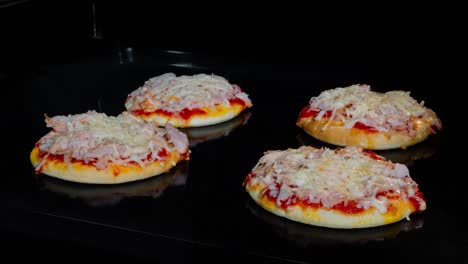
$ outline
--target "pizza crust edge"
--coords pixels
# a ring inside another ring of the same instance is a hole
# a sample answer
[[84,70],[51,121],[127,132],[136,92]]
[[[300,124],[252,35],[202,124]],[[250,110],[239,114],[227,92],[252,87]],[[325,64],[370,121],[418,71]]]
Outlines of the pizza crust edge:
[[375,227],[382,226],[395,223],[407,217],[412,213],[416,211],[409,201],[401,199],[391,200],[391,209],[384,213],[380,213],[376,208],[372,208],[361,213],[353,214],[347,214],[334,210],[320,208],[304,207],[297,205],[290,206],[285,209],[279,207],[267,197],[262,195],[262,190],[268,186],[254,185],[250,185],[249,182],[246,186],[246,190],[250,196],[255,202],[266,210],[278,216],[283,217],[298,222],[310,225],[332,228],[343,229],[353,229]]
[[343,146],[358,146],[366,149],[381,150],[389,149],[404,148],[424,141],[427,137],[433,133],[433,129],[431,128],[432,120],[416,119],[415,136],[410,136],[406,131],[398,132],[369,132],[361,129],[353,128],[344,128],[340,125],[336,125],[334,121],[324,130],[321,129],[328,123],[328,118],[323,118],[320,120],[315,120],[314,117],[308,117],[306,118],[300,118],[297,123],[299,127],[303,128],[305,132],[317,139],[334,145]]
[[[42,167],[41,172],[43,174],[68,181],[92,184],[116,184],[130,182],[140,180],[159,175],[168,171],[184,158],[178,151],[175,150],[168,153],[168,159],[163,161],[156,161],[144,167],[134,164],[129,165],[131,166],[124,166],[116,164],[111,164],[107,169],[99,170],[91,165],[86,165],[79,162],[72,162],[70,168],[67,163],[57,160],[47,160]],[[34,167],[40,162],[38,146],[35,146],[30,155],[31,162]]]
[[178,128],[199,127],[213,125],[221,123],[232,119],[237,116],[248,107],[236,104],[234,104],[229,106],[219,106],[209,111],[205,114],[197,114],[192,117],[188,119],[184,119],[180,117],[173,117],[161,114],[156,113],[152,113],[148,115],[136,115],[145,120],[153,123],[159,126],[163,126],[167,123],[169,123],[173,126]]

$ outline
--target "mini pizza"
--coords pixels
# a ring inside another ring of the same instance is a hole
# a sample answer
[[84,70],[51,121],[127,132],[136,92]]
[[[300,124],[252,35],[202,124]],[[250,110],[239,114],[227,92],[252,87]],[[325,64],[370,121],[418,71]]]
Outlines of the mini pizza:
[[252,104],[247,94],[243,92],[239,86],[234,84],[230,84],[226,79],[219,76],[202,74],[198,74],[193,76],[181,76],[177,77],[172,73],[167,73],[147,80],[144,85],[128,95],[125,105],[126,109],[132,114],[148,121],[151,121],[160,126],[164,126],[167,122],[176,127],[197,127],[217,124],[231,119],[238,115],[247,108],[251,107]]
[[326,148],[319,149],[302,145],[299,149],[290,149],[283,151],[268,151],[259,161],[250,174],[246,176],[244,183],[247,192],[259,205],[276,215],[307,224],[326,227],[348,229],[381,226],[396,222],[408,217],[412,213],[425,210],[426,203],[416,183],[410,177],[406,166],[386,160],[370,151],[364,151],[360,148],[352,146],[340,149],[333,150]]
[[50,118],[46,117],[46,125],[54,129],[38,141],[31,153],[30,158],[36,172],[74,182],[102,184],[114,184],[135,181],[161,174],[168,171],[180,161],[189,158],[188,140],[185,134],[168,124],[165,128],[157,127],[125,112],[116,117],[107,116],[104,114],[90,111],[83,114],[63,116],[57,116]]
[[423,106],[423,103],[419,103],[410,96],[409,92],[399,91],[393,91],[382,93],[371,91],[369,85],[354,85],[344,88],[338,88],[325,91],[316,97],[312,97],[308,105],[302,110],[296,124],[305,130],[310,135],[322,141],[339,146],[357,146],[369,149],[384,149],[405,148],[425,140],[429,135],[442,128],[441,122],[433,111]]

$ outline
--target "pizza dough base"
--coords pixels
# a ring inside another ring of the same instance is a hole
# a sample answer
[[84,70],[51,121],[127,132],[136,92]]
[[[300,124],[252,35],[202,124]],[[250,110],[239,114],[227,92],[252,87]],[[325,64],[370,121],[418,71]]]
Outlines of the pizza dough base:
[[[64,180],[83,183],[96,184],[116,184],[134,181],[144,179],[164,173],[168,171],[177,164],[176,163],[183,159],[182,155],[178,151],[174,151],[168,155],[168,159],[163,161],[156,161],[144,167],[141,167],[136,164],[131,164],[127,166],[112,164],[107,168],[103,170],[99,170],[95,167],[91,165],[87,165],[80,162],[73,162],[69,165],[66,163],[59,160],[49,160],[45,162],[41,169],[41,173]],[[30,155],[30,159],[34,167],[40,162],[39,153],[39,149],[35,146]]]
[[397,222],[409,216],[412,212],[416,211],[409,201],[399,199],[391,200],[391,207],[383,214],[374,208],[368,210],[361,213],[353,214],[346,214],[339,211],[323,209],[324,208],[303,207],[299,205],[290,206],[285,209],[278,207],[275,202],[271,201],[268,197],[262,195],[261,193],[266,186],[255,185],[255,186],[247,184],[246,189],[255,202],[268,211],[279,216],[298,222],[311,225],[332,228],[347,229],[364,228],[381,226]]
[[189,127],[198,127],[212,125],[221,123],[226,121],[232,119],[240,114],[247,107],[242,105],[234,104],[230,106],[224,106],[218,105],[213,108],[215,109],[206,109],[207,115],[200,114],[196,114],[188,119],[184,119],[179,117],[173,117],[161,114],[155,113],[144,115],[138,116],[143,119],[154,123],[159,126],[163,126],[167,123],[170,123],[172,126],[180,128]]
[[323,118],[320,120],[315,120],[314,117],[308,117],[306,118],[300,118],[297,123],[298,126],[304,129],[307,133],[315,138],[330,144],[341,146],[358,146],[366,149],[379,150],[401,148],[405,148],[423,141],[431,134],[433,133],[431,126],[433,120],[426,120],[420,119],[416,120],[415,130],[415,136],[411,136],[405,131],[400,132],[396,131],[388,132],[370,132],[365,130],[354,128],[343,128],[340,122],[332,121],[323,131],[322,129],[328,122],[328,118]]

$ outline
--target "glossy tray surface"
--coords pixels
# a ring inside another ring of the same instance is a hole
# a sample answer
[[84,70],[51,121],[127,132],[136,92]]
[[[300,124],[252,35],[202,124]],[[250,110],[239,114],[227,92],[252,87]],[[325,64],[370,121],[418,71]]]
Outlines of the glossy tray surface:
[[[190,54],[122,47],[103,56],[93,55],[59,64],[50,63],[34,67],[19,84],[25,104],[24,112],[31,131],[16,150],[19,165],[21,169],[9,174],[4,189],[6,206],[11,210],[8,225],[13,229],[24,229],[40,235],[46,233],[64,241],[72,237],[101,246],[120,234],[128,241],[136,241],[143,236],[147,248],[157,244],[182,243],[181,249],[198,247],[211,251],[285,261],[311,261],[319,254],[333,254],[338,250],[351,256],[362,254],[384,254],[388,252],[403,256],[410,250],[416,256],[456,256],[461,242],[457,234],[456,206],[452,192],[455,183],[441,180],[445,176],[449,153],[444,131],[422,143],[404,150],[378,151],[380,155],[408,165],[413,179],[418,183],[427,200],[428,209],[423,213],[389,226],[357,230],[337,230],[304,225],[284,219],[269,213],[253,203],[243,189],[242,180],[266,150],[293,148],[303,145],[330,146],[313,139],[294,124],[299,113],[313,95],[318,95],[322,90],[358,83],[368,83],[374,90],[383,91],[396,89],[409,90],[412,96],[437,112],[443,123],[447,113],[436,91],[423,83],[419,84],[408,75],[395,73],[390,76],[370,67],[353,67],[349,65],[322,65],[244,63],[239,60],[225,60]],[[44,113],[50,116],[81,113],[91,109],[111,115],[116,115],[123,111],[126,96],[149,78],[167,72],[179,74],[212,73],[226,77],[232,83],[239,84],[250,96],[254,105],[250,110],[231,121],[210,127],[183,130],[190,136],[191,158],[164,175],[137,182],[112,186],[86,185],[67,182],[41,175],[35,175],[27,157],[36,141],[48,131],[44,122]],[[162,251],[145,249],[145,255],[165,255]],[[33,229],[40,219],[42,231]],[[28,217],[16,222],[15,214]],[[120,249],[132,251],[131,247],[120,245]],[[103,234],[91,229],[104,228]],[[57,221],[66,226],[59,230]]]

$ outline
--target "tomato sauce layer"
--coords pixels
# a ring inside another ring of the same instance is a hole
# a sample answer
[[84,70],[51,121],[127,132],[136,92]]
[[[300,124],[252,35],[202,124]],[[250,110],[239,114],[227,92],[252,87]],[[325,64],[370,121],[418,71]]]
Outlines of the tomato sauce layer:
[[[298,205],[304,208],[323,208],[323,204],[319,203],[312,202],[307,199],[304,200],[299,198],[293,194],[286,199],[279,202],[279,207],[285,209],[290,206]],[[333,205],[330,209],[336,210],[346,214],[357,214],[361,213],[365,211],[365,208],[359,207],[357,201],[351,200],[349,201],[340,203]],[[281,184],[276,183],[274,189],[266,188],[262,193],[262,195],[268,198],[272,202],[276,204],[278,195],[281,188]],[[421,201],[414,196],[421,198],[420,199],[425,200],[422,195],[422,193],[418,191],[415,195],[409,197],[409,200],[415,209],[419,210],[421,203]],[[376,195],[378,197],[385,197],[390,200],[398,199],[400,195],[394,191],[390,190],[389,191],[381,192]],[[250,174],[246,177],[245,182],[249,182],[251,178],[256,176],[254,174]]]
[[[419,210],[421,204],[421,200],[424,201],[425,201],[425,197],[424,199],[422,192],[418,191],[417,191],[414,196],[410,196],[409,199],[410,203],[411,203],[415,210]],[[418,197],[419,199],[415,198]]]
[[[198,108],[191,109],[185,108],[178,114],[165,110],[161,109],[159,109],[152,111],[145,111],[144,109],[140,109],[131,111],[133,115],[144,116],[149,116],[153,114],[158,114],[163,115],[169,117],[174,117],[179,116],[184,119],[187,120],[194,116],[206,114],[206,111],[202,109]],[[231,98],[229,101],[231,105],[236,105],[244,106],[246,105],[244,101],[238,98]]]
[[[298,205],[304,208],[312,207],[313,208],[323,208],[323,204],[309,201],[309,199],[304,200],[299,198],[294,194],[290,196],[285,200],[281,200],[279,207],[285,209],[290,206]],[[352,201],[342,202],[331,207],[331,209],[339,211],[346,214],[357,214],[362,212],[366,209],[357,206],[357,201]],[[281,185],[276,182],[274,190],[268,188],[264,190],[263,195],[267,197],[271,202],[277,203],[277,198]]]
[[[74,163],[78,162],[84,165],[89,165],[94,166],[97,161],[97,159],[95,158],[91,159],[87,162],[83,160],[72,158],[71,162]],[[55,154],[50,154],[47,158],[48,161],[57,161],[64,162],[64,155],[62,154],[57,155]],[[164,148],[158,152],[157,156],[161,158],[164,158],[168,156],[168,151]],[[150,157],[152,156],[152,152],[151,152],[147,154],[146,158],[140,160],[143,162],[150,161],[154,160]],[[40,151],[39,154],[39,158],[41,159],[45,157],[48,153],[47,151]],[[129,161],[128,164],[132,164],[135,165],[138,164],[134,161]]]
[[[320,112],[320,110],[311,109],[310,106],[305,106],[300,113],[299,118],[299,119],[304,118],[313,117],[317,116]],[[373,127],[369,126],[366,125],[360,122],[356,122],[353,127],[354,128],[366,131],[371,133],[374,132],[378,132],[378,130]],[[332,115],[332,111],[328,110],[323,115],[324,118],[330,118]]]
[[363,150],[364,154],[375,160],[383,161],[387,160],[384,157],[380,156],[374,152],[370,150]]
[[[314,117],[317,116],[320,112],[320,110],[311,109],[310,106],[305,106],[300,113],[299,119],[300,118]],[[332,111],[326,111],[323,117],[327,117],[325,118],[331,117],[332,113]]]

